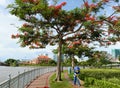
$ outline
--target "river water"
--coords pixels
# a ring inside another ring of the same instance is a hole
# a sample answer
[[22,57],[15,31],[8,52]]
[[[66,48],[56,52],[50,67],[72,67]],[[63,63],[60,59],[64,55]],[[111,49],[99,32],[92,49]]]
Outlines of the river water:
[[0,83],[1,83],[9,79],[9,75],[11,75],[11,79],[12,78],[18,75],[19,72],[20,74],[24,72],[24,71],[28,71],[34,69],[33,67],[10,67],[4,66],[0,66]]

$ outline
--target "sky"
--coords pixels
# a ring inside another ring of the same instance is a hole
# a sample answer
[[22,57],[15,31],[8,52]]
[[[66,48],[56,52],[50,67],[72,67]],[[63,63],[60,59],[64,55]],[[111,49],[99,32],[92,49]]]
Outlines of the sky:
[[19,41],[16,39],[11,39],[11,35],[14,34],[18,33],[17,32],[17,26],[18,28],[21,24],[22,25],[23,22],[21,21],[16,17],[10,14],[9,13],[8,9],[6,9],[6,7],[8,4],[13,2],[13,0],[0,0],[0,61],[4,61],[8,59],[9,58],[24,60],[36,58],[39,55],[44,54],[42,55],[49,54],[49,57],[53,58],[51,57],[53,57],[53,53],[51,52],[54,47],[49,47],[48,49],[48,47],[45,49],[41,49],[37,50],[33,49],[32,50],[27,47],[26,48],[22,48],[21,49],[20,44],[16,43]]
[[[11,35],[17,33],[17,27],[18,27],[24,23],[25,22],[20,21],[17,17],[14,16],[9,13],[8,9],[6,9],[7,5],[13,2],[15,0],[0,0],[0,61],[4,61],[8,59],[9,58],[19,59],[22,60],[26,60],[35,58],[39,55],[44,54],[48,54],[49,56],[49,57],[53,58],[53,55],[52,50],[56,47],[52,47],[48,46],[44,49],[39,49],[35,50],[35,49],[30,50],[28,47],[24,48],[22,48],[21,49],[20,44],[16,43],[19,41],[16,39],[11,39]],[[78,6],[80,5],[80,0],[60,0],[62,1],[66,1],[70,3],[68,4],[67,4],[65,9],[69,9],[73,7]],[[117,48],[120,49],[120,43],[117,43],[117,45],[111,46],[106,49],[107,48],[98,48],[98,50],[104,50],[109,52],[110,54],[111,49]],[[51,4],[51,0],[50,1],[49,3]],[[77,3],[78,1],[79,3]]]

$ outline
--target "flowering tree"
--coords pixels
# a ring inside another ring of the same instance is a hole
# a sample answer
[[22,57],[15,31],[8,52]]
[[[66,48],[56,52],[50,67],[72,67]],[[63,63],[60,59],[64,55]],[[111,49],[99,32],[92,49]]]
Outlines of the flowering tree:
[[[86,45],[81,44],[79,41],[74,41],[74,42],[69,43],[69,45],[68,44],[64,44],[62,45],[62,51],[61,52],[62,52],[62,54],[64,54],[65,56],[68,56],[70,59],[72,59],[71,61],[72,61],[71,65],[72,65],[72,68],[74,68],[75,65],[77,64],[74,62],[75,59],[74,56],[77,56],[78,58],[81,58],[83,54],[84,56],[92,57],[93,55],[92,54],[95,52],[93,51],[94,47],[89,47]],[[55,49],[53,51],[55,54],[58,53],[58,49]],[[69,41],[70,42],[70,41]]]
[[[86,44],[84,43],[90,44],[90,43],[94,44],[96,43],[103,46],[112,44],[119,40],[120,40],[119,35],[120,26],[120,21],[118,15],[117,15],[120,11],[120,6],[109,6],[109,3],[116,2],[117,4],[120,0],[80,0],[84,2],[82,3],[80,7],[77,7],[71,10],[64,10],[62,7],[66,5],[66,2],[62,2],[61,4],[54,5],[50,5],[48,4],[48,0],[14,0],[16,1],[12,4],[7,7],[10,8],[10,13],[25,21],[27,23],[25,23],[18,29],[20,33],[12,35],[12,38],[18,38],[20,39],[20,43],[22,47],[29,46],[29,48],[37,49],[42,48],[43,48],[48,44],[52,45],[57,44],[58,44],[58,52],[57,71],[56,80],[59,81],[61,80],[61,73],[60,69],[61,63],[61,48],[63,43],[67,44],[72,43],[68,41],[80,42],[78,43],[80,44]],[[103,9],[107,11],[106,6],[107,8],[107,6],[112,8],[112,13],[108,15],[107,14],[105,15],[103,11]],[[115,35],[114,37],[112,36]],[[72,49],[72,44],[71,47]]]
[[72,44],[72,48],[70,44],[68,47],[69,48],[65,50],[65,53],[69,55],[71,57],[72,61],[72,67],[73,69],[76,63],[74,61],[74,56],[78,56],[80,59],[82,56],[82,55],[90,57],[92,56],[93,50],[95,48],[91,47],[91,48],[86,45],[83,45],[76,42],[73,42]]

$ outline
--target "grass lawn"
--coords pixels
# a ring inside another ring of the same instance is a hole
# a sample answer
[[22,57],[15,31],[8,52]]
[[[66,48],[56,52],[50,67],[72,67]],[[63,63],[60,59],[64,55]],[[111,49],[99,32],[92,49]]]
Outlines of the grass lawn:
[[72,85],[73,84],[70,84],[68,80],[64,78],[64,71],[62,74],[62,80],[64,80],[59,82],[53,81],[56,77],[56,74],[53,74],[50,79],[49,82],[50,80],[50,88],[73,88]]

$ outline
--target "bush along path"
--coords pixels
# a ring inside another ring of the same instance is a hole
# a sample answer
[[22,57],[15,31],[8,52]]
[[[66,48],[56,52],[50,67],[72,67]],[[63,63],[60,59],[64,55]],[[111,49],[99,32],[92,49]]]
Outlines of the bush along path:
[[84,82],[80,80],[81,86],[75,85],[73,84],[73,80],[70,79],[67,72],[64,72],[64,76],[70,83],[71,85],[72,83],[73,88],[84,88],[83,83],[84,85]]

